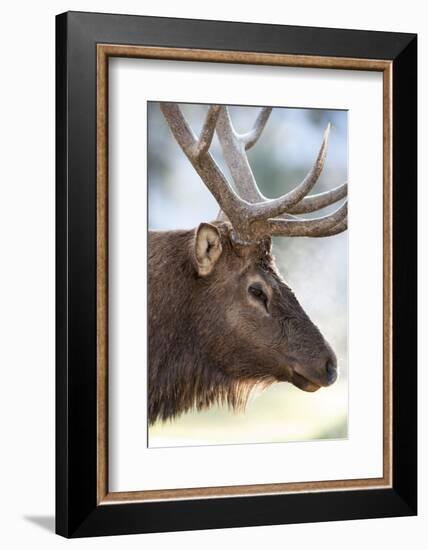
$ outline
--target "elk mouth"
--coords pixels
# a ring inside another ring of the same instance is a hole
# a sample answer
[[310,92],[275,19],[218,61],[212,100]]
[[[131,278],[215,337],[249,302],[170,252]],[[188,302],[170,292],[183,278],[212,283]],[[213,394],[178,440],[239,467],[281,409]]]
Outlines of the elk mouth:
[[304,391],[309,392],[314,392],[318,390],[321,386],[312,381],[293,370],[293,374],[291,379],[291,383],[298,388]]

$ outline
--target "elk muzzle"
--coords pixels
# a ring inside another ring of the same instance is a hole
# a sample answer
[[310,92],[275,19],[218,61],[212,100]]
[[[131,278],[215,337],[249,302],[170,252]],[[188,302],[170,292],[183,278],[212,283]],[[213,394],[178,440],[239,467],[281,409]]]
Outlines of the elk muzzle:
[[291,383],[303,391],[312,392],[316,391],[322,387],[327,387],[333,384],[337,379],[338,374],[337,363],[337,359],[335,354],[327,343],[325,353],[320,354],[316,360],[306,361],[298,361],[293,367],[293,371]]

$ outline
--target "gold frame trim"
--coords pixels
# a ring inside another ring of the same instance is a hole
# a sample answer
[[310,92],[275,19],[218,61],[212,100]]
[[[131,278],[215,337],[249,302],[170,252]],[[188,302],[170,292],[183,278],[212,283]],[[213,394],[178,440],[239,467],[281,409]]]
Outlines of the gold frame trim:
[[[97,49],[97,505],[106,505],[111,503],[231,497],[267,494],[385,488],[392,487],[392,278],[392,71],[393,65],[391,61],[330,57],[194,49],[98,44]],[[108,485],[108,174],[108,57],[125,57],[155,59],[248,64],[253,64],[350,70],[378,71],[383,73],[383,383],[383,478],[269,484],[121,492],[109,492]]]

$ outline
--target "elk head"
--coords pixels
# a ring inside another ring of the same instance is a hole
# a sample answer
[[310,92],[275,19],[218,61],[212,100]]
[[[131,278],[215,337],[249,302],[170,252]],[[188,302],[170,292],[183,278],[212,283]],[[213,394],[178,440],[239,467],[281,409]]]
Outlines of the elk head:
[[[209,107],[200,136],[196,138],[177,104],[161,102],[161,110],[177,142],[220,206],[220,212],[216,221],[201,224],[192,234],[190,256],[195,280],[189,299],[192,303],[193,329],[204,343],[204,350],[198,352],[204,366],[208,365],[216,374],[219,386],[227,379],[235,381],[240,388],[245,381],[249,387],[260,382],[288,381],[304,391],[315,391],[334,382],[337,377],[337,363],[335,354],[320,332],[302,308],[293,292],[278,272],[271,251],[271,236],[304,237],[322,237],[335,235],[347,229],[347,202],[331,214],[322,217],[307,219],[297,216],[326,207],[346,197],[347,183],[327,192],[307,196],[317,182],[325,161],[330,125],[326,129],[316,161],[303,181],[287,194],[275,199],[267,199],[260,193],[245,152],[256,143],[270,115],[271,108],[262,108],[253,127],[247,134],[239,135],[233,127],[227,107],[215,105]],[[209,151],[215,130],[221,144],[225,160],[233,179],[233,187],[229,182],[216,163]],[[225,399],[233,406],[240,400],[227,388]],[[194,398],[197,407],[199,402],[197,394]]]

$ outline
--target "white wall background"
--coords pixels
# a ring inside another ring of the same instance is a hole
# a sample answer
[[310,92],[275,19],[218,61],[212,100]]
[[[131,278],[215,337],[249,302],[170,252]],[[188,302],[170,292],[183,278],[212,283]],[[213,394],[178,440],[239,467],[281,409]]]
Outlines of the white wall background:
[[[410,518],[268,527],[79,540],[70,542],[53,535],[54,489],[54,15],[67,9],[315,26],[384,30],[420,33],[419,46],[420,90],[425,89],[428,23],[424,16],[423,3],[417,0],[408,0],[404,6],[401,2],[362,0],[356,2],[304,0],[286,3],[270,0],[259,2],[221,0],[211,3],[198,0],[92,1],[59,0],[55,2],[8,2],[3,5],[0,21],[1,61],[0,112],[0,374],[0,545],[5,548],[59,548],[71,543],[76,548],[137,548],[143,545],[155,549],[173,546],[178,549],[233,547],[249,548],[274,547],[300,548],[359,549],[364,545],[378,544],[390,550],[406,547],[424,548],[428,523],[427,499],[428,487],[425,471],[420,472],[420,517]],[[427,392],[427,376],[420,370],[420,465],[426,458],[426,441],[421,437],[428,411],[423,397]],[[423,155],[426,131],[426,107],[420,104],[420,183],[424,181]],[[420,221],[428,206],[421,184],[420,201]],[[422,312],[424,295],[420,291],[420,342],[423,338]],[[420,265],[420,282],[425,272],[422,259]],[[421,252],[425,242],[422,237],[419,242]]]

